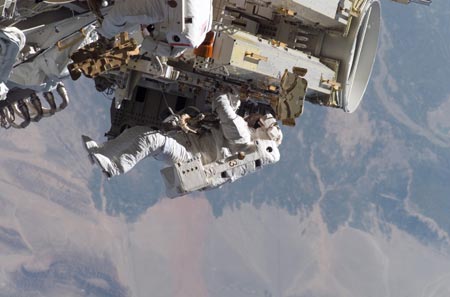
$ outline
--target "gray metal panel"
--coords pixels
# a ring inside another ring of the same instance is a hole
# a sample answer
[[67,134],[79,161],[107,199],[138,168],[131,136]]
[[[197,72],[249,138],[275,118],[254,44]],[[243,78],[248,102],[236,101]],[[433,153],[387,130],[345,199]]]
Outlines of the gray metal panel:
[[[214,62],[225,66],[228,70],[230,74],[234,74],[244,79],[259,79],[263,81],[273,79],[278,81],[286,69],[292,71],[292,67],[300,67],[308,70],[305,78],[308,82],[309,89],[317,91],[326,94],[330,94],[331,92],[329,87],[322,84],[322,80],[335,80],[336,76],[335,72],[322,63],[319,58],[313,57],[299,51],[291,49],[285,49],[281,47],[275,47],[266,40],[261,39],[245,32],[239,32],[230,36],[222,34],[218,38],[218,42],[217,50],[221,53],[231,51],[232,55],[225,55],[217,54],[218,59]],[[256,54],[266,58],[261,60],[245,58],[245,52],[253,50]]]
[[[297,13],[296,17],[308,21],[312,24],[316,23],[320,24],[320,26],[331,29],[336,29],[345,26],[348,22],[343,18],[338,17],[338,6],[341,0],[272,0],[272,5],[292,10]],[[349,0],[344,0],[345,5],[350,4]]]

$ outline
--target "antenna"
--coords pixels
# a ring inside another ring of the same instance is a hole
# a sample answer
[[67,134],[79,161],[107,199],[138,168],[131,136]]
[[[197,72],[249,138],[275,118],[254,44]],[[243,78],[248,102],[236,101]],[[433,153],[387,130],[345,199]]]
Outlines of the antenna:
[[432,2],[432,0],[391,0],[398,3],[406,4],[413,3],[425,5],[429,6]]
[[432,0],[412,0],[409,2],[418,3],[416,4],[421,4],[429,6],[432,2]]
[[358,17],[352,20],[348,35],[344,38],[341,36],[329,35],[325,36],[322,48],[321,56],[333,58],[340,61],[339,72],[337,80],[342,85],[342,89],[339,94],[340,98],[341,106],[346,112],[352,112],[356,110],[360,103],[367,87],[376,55],[380,30],[381,14],[381,8],[378,0],[368,0],[361,8]]

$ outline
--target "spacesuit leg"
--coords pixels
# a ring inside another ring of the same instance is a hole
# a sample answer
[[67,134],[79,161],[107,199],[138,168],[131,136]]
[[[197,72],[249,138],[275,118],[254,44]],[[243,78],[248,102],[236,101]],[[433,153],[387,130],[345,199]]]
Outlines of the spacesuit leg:
[[0,92],[0,100],[4,100],[8,92],[8,89],[5,84],[9,78],[18,54],[24,46],[26,39],[24,33],[20,30],[14,27],[9,27],[0,29],[0,85],[1,83]]
[[98,146],[91,143],[86,145],[92,156],[102,168],[110,176],[116,176],[127,172],[133,168],[137,163],[148,156],[152,156],[157,159],[175,163],[187,161],[193,157],[191,153],[187,151],[185,147],[177,142],[172,138],[143,126],[137,126],[126,130],[116,138]]

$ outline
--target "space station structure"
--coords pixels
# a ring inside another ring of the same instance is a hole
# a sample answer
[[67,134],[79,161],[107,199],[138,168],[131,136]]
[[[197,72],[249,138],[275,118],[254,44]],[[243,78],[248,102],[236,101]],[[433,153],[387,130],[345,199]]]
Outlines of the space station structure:
[[[338,0],[308,1],[273,1],[270,5],[258,4],[247,1],[233,0],[224,5],[221,24],[240,29],[236,32],[229,34],[217,33],[217,48],[213,54],[212,69],[220,65],[233,75],[248,78],[259,76],[261,89],[279,91],[280,98],[274,107],[279,118],[287,124],[293,124],[293,119],[302,113],[303,100],[324,106],[340,108],[347,112],[353,112],[359,104],[367,84],[375,57],[380,26],[380,2],[371,0],[365,1],[342,1]],[[295,78],[298,84],[303,84],[304,93],[289,94],[286,90],[293,86],[288,82]],[[244,59],[238,59],[239,52],[244,52]]]
[[[362,99],[369,80],[376,54],[380,27],[381,3],[377,0],[276,0],[269,2],[256,0],[218,0],[213,2],[214,27],[201,46],[193,50],[188,50],[178,57],[152,56],[144,45],[148,36],[137,34],[129,36],[142,44],[139,56],[120,68],[120,75],[112,74],[91,75],[96,80],[99,91],[107,90],[113,81],[117,82],[114,89],[114,102],[111,107],[111,129],[106,135],[113,139],[126,128],[137,125],[148,125],[157,130],[164,129],[164,119],[172,113],[182,113],[188,107],[194,107],[201,112],[208,112],[213,95],[231,89],[240,94],[243,108],[242,114],[271,111],[284,125],[294,126],[296,119],[302,114],[306,101],[326,107],[337,108],[350,113],[356,110]],[[149,28],[153,36],[166,36],[163,24]],[[185,22],[193,16],[185,15]]]
[[[136,125],[149,125],[159,129],[169,110],[176,112],[193,105],[201,111],[208,110],[208,105],[215,93],[229,89],[237,90],[243,102],[251,101],[260,108],[270,109],[284,125],[294,126],[296,118],[302,114],[305,101],[350,112],[355,111],[361,100],[369,80],[376,53],[380,26],[380,4],[378,0],[351,1],[332,0],[296,1],[277,0],[272,2],[240,0],[214,0],[214,28],[200,47],[175,58],[170,57],[161,62],[161,67],[151,66],[153,58],[133,60],[120,72],[127,73],[127,84],[115,89],[115,105],[112,109],[112,127],[108,134],[112,138],[128,127]],[[144,46],[140,53],[145,54]]]
[[[108,12],[114,1],[84,0],[49,0],[45,1],[25,0],[0,0],[0,28],[16,27],[25,38],[25,45],[12,44],[18,53],[10,74],[4,79],[9,91],[6,99],[0,101],[0,120],[3,127],[23,128],[31,122],[53,114],[67,106],[69,98],[62,81],[70,76],[76,80],[83,74],[95,81],[96,89],[113,98],[111,106],[111,128],[106,136],[113,139],[129,126],[146,125],[158,130],[165,130],[167,116],[186,112],[207,113],[211,111],[211,102],[218,93],[234,92],[238,94],[242,102],[241,114],[271,111],[284,125],[295,126],[295,120],[303,113],[305,101],[322,106],[341,109],[346,112],[354,112],[360,104],[368,83],[375,58],[380,30],[381,4],[379,0],[214,0],[212,9],[213,27],[199,47],[174,54],[166,44],[177,41],[178,36],[167,34],[174,25],[181,28],[192,21],[193,16],[186,9],[185,0],[167,0],[169,13],[179,18],[173,23],[164,22],[147,26],[137,26],[107,42],[96,34],[95,27]],[[431,0],[392,0],[401,3],[429,4]],[[64,103],[57,107],[52,91],[59,93]],[[15,124],[15,117],[25,120],[19,125]],[[48,108],[40,101],[42,96],[47,102]]]

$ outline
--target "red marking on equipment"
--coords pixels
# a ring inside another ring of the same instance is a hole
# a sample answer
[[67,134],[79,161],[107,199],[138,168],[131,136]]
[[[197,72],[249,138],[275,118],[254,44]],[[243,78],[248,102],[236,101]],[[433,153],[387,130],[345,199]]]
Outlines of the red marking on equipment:
[[189,43],[169,43],[170,46],[180,46],[191,47],[193,46]]

